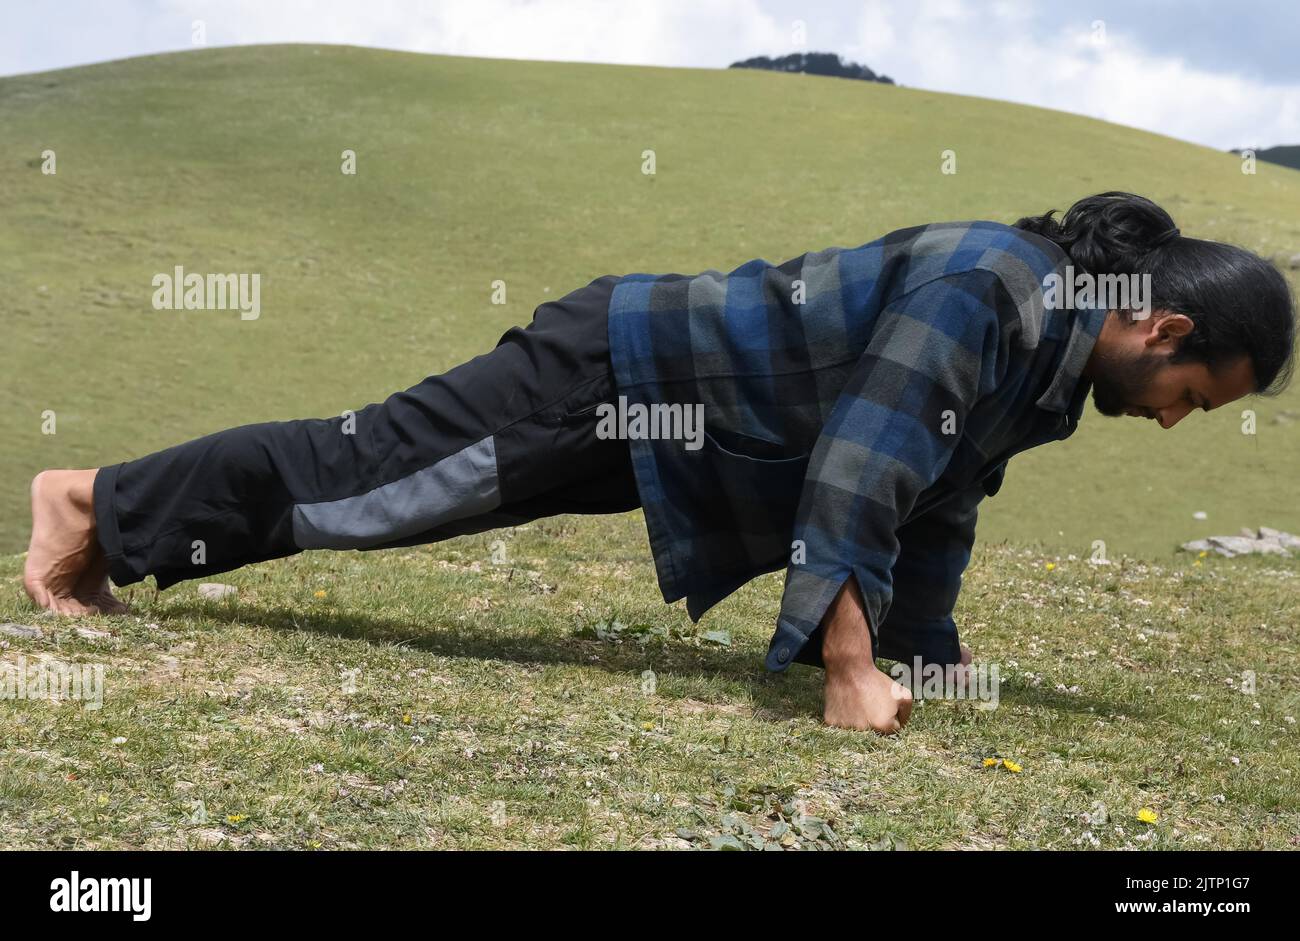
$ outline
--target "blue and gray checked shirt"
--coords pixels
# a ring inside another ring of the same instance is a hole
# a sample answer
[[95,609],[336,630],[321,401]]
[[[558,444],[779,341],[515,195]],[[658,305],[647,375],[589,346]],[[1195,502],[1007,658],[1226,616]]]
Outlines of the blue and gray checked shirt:
[[1074,433],[1090,383],[1080,376],[1105,317],[1104,309],[1047,310],[1042,300],[1046,276],[1064,272],[1069,257],[1047,239],[1002,224],[980,221],[906,228],[855,249],[830,248],[775,265],[755,259],[728,273],[625,275],[613,290],[608,333],[619,392],[633,405],[704,404],[704,447],[689,451],[680,440],[631,440],[632,456],[660,586],[666,602],[684,598],[693,619],[756,575],[786,567],[782,605],[766,662],[770,670],[784,670],[792,661],[820,663],[819,625],[836,594],[851,573],[858,580],[878,656],[947,664],[960,659],[952,612],[971,551],[979,501],[997,491],[1011,454]]

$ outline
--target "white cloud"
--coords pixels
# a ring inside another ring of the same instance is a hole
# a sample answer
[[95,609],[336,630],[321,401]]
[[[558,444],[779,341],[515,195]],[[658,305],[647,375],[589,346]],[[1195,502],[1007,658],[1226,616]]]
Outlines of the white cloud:
[[391,0],[369,0],[364,5],[335,2],[236,0],[222,4],[219,12],[203,0],[169,0],[169,5],[180,18],[206,18],[210,43],[333,42],[457,55],[677,66],[722,66],[788,40],[789,27],[764,12],[757,0],[655,0],[651,2],[612,3],[599,0],[449,0],[419,5]]
[[1063,27],[1053,33],[1032,32],[1028,4],[1009,2],[977,7],[954,0],[924,0],[912,3],[875,0],[866,4],[859,20],[857,41],[849,45],[848,54],[892,75],[908,86],[1009,100],[1079,113],[1219,148],[1300,142],[1300,85],[1268,84],[1238,75],[1203,70],[1178,57],[1155,53],[1114,23],[1106,23],[1103,42],[1095,42],[1091,22],[1080,18],[1077,28]]

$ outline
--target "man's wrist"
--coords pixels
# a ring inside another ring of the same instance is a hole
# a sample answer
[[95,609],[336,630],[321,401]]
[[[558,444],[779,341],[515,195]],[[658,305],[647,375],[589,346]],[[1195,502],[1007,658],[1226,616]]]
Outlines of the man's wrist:
[[830,607],[823,625],[822,658],[827,670],[852,670],[859,671],[874,664],[873,646],[870,629],[855,580],[851,576],[843,586]]

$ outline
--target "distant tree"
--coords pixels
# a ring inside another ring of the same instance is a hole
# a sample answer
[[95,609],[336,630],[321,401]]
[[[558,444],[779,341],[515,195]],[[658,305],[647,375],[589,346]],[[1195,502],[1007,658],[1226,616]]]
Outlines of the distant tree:
[[844,61],[838,54],[823,52],[789,54],[775,59],[767,56],[759,56],[730,64],[729,68],[745,68],[809,74],[894,84],[893,80],[887,76],[879,75],[865,65]]
[[[1258,160],[1269,162],[1296,169],[1300,169],[1300,145],[1280,145],[1272,147],[1256,150],[1255,155]],[[1243,149],[1232,149],[1232,153],[1240,154]]]

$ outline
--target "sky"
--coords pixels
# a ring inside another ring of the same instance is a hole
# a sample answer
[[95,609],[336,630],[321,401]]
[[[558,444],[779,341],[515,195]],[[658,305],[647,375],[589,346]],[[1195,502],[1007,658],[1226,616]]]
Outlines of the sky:
[[910,87],[1008,100],[1088,115],[1220,149],[1300,143],[1300,2],[1287,0],[775,0],[301,0],[0,0],[0,76],[41,71],[151,53],[192,49],[198,20],[207,46],[292,42],[339,43],[442,54],[712,68],[753,56],[806,51],[834,51]]

